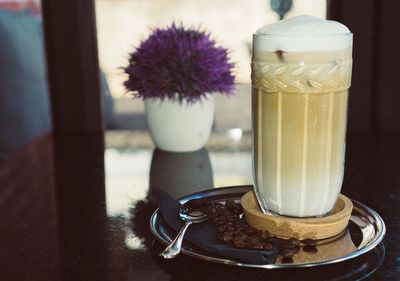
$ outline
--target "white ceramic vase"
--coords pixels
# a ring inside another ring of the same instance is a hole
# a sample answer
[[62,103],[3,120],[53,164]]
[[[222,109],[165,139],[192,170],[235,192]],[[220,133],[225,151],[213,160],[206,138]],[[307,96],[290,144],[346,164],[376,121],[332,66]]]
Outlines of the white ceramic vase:
[[189,105],[185,99],[181,103],[177,100],[153,98],[145,100],[145,110],[150,133],[155,146],[162,150],[173,152],[188,152],[198,150],[205,146],[211,132],[214,116],[214,100],[212,95],[208,95],[207,98],[202,98],[201,100]]

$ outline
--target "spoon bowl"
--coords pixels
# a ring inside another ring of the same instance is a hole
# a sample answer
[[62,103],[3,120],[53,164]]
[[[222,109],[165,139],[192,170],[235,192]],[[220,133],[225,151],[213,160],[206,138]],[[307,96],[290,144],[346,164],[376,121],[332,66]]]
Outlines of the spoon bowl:
[[180,207],[179,213],[180,217],[185,223],[185,224],[176,237],[171,243],[164,251],[160,253],[160,256],[166,259],[171,259],[176,257],[180,253],[182,245],[184,235],[188,227],[193,223],[199,223],[207,221],[215,212],[214,202],[210,201],[205,201],[202,199],[194,199],[187,202]]

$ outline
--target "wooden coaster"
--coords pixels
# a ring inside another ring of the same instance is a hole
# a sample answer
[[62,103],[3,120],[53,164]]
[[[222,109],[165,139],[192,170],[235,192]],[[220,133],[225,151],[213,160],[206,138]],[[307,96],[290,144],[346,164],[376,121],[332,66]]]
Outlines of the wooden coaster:
[[304,239],[308,238],[313,239],[324,239],[338,234],[345,229],[349,221],[353,206],[352,201],[341,193],[330,215],[320,218],[295,218],[281,217],[264,214],[259,207],[255,196],[254,191],[248,191],[241,199],[241,204],[243,208],[246,222],[251,226],[259,230],[265,231],[266,229],[272,235],[284,238],[293,238]]

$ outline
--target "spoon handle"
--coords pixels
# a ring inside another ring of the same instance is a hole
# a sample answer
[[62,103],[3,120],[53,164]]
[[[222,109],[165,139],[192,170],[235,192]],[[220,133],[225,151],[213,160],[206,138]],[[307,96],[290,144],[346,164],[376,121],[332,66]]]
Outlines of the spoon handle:
[[160,256],[166,259],[170,259],[174,258],[180,253],[183,239],[185,233],[187,229],[192,223],[191,221],[187,221],[176,237],[172,242],[164,251],[160,253]]

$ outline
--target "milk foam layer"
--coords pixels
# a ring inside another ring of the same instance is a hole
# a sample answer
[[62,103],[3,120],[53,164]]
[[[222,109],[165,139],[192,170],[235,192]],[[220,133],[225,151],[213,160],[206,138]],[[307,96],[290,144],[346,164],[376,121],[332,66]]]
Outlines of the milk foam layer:
[[257,30],[253,38],[253,47],[255,51],[263,51],[274,52],[280,50],[286,52],[326,51],[331,50],[339,50],[348,48],[352,46],[352,34],[346,26],[338,22],[334,21],[320,19],[309,15],[303,15],[283,20],[270,25],[266,25]]

